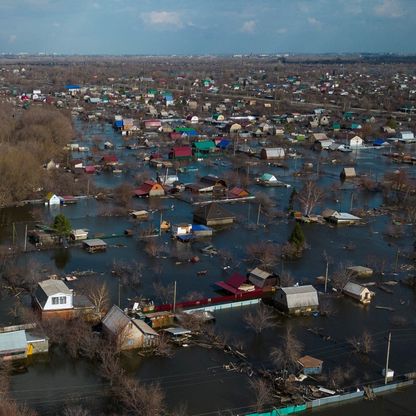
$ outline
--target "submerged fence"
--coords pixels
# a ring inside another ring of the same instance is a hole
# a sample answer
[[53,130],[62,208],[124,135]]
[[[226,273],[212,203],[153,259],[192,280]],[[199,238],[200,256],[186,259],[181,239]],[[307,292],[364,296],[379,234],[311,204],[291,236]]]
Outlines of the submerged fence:
[[[365,392],[363,389],[358,391],[313,400],[301,405],[295,405],[277,409],[275,408],[267,412],[261,413],[254,413],[246,414],[246,416],[284,416],[302,412],[310,409],[314,409],[323,406],[340,404],[352,400],[360,399],[364,398]],[[371,388],[372,393],[378,394],[396,390],[403,387],[409,386],[414,384],[414,380],[407,380]]]

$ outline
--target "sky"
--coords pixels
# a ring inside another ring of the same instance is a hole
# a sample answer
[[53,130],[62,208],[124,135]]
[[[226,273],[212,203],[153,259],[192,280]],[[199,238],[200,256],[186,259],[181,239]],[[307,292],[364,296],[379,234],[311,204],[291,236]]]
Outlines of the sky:
[[416,0],[175,0],[0,0],[0,53],[94,54],[171,55],[241,54],[258,53],[348,53],[352,52],[393,53],[416,53],[415,31],[416,23]]

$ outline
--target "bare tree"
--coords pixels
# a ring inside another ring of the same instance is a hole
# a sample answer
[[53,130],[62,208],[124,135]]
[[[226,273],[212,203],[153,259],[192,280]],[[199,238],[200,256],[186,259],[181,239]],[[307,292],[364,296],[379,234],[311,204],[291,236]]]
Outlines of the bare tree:
[[353,348],[355,352],[368,355],[369,353],[373,351],[374,342],[372,337],[369,333],[369,332],[365,330],[360,337],[353,337],[348,339],[347,341],[351,346]]
[[165,406],[164,401],[165,397],[163,392],[158,384],[146,384],[146,385],[128,377],[124,377],[118,391],[118,397],[122,405],[128,414],[143,416],[163,415],[165,411]]
[[281,346],[280,349],[276,347],[272,348],[270,356],[273,362],[277,367],[282,369],[286,371],[295,371],[298,366],[298,359],[300,358],[303,348],[303,346],[293,333],[291,328],[288,327]]
[[287,270],[280,274],[279,278],[280,286],[283,287],[290,287],[294,285],[295,283],[295,279],[291,272]]
[[169,303],[173,301],[173,296],[174,288],[172,283],[165,285],[162,282],[158,281],[153,283],[153,287],[155,294],[156,298],[162,302],[163,303]]
[[255,312],[248,312],[244,315],[243,319],[246,325],[246,327],[252,330],[257,334],[259,334],[264,330],[268,328],[274,327],[276,325],[274,313],[273,313],[271,308],[261,303],[255,310]]
[[154,354],[158,356],[167,357],[172,357],[174,353],[173,350],[172,345],[169,338],[165,333],[161,333],[158,338],[157,344],[156,345],[153,350]]
[[110,301],[109,293],[107,284],[103,281],[92,281],[90,280],[88,285],[86,289],[86,294],[87,296],[93,304],[96,312],[100,317],[104,316],[108,309]]
[[255,395],[256,401],[255,406],[256,404],[256,412],[260,412],[264,410],[266,406],[272,404],[273,398],[273,392],[271,387],[267,381],[263,379],[259,378],[254,378],[249,381],[251,389],[252,389]]
[[313,181],[308,180],[303,187],[296,196],[302,208],[304,215],[309,216],[317,205],[322,201],[324,194],[323,190]]
[[73,406],[64,408],[63,416],[90,416],[91,414],[90,412],[81,406],[77,405]]
[[260,263],[261,267],[270,270],[277,264],[278,264],[281,258],[281,248],[279,244],[273,243],[262,242],[247,244],[246,251],[249,257],[250,261],[254,261]]
[[342,291],[347,283],[351,280],[353,276],[353,272],[345,267],[344,265],[340,264],[338,269],[333,273],[331,280],[333,288],[337,290],[337,292],[342,292]]

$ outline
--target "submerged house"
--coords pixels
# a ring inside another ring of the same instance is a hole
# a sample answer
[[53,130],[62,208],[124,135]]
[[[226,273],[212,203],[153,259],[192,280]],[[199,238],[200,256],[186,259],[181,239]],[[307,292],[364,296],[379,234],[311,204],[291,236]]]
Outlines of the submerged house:
[[178,146],[172,148],[169,154],[169,159],[180,160],[187,160],[192,159],[193,155],[192,154],[192,148],[189,146]]
[[357,176],[356,173],[355,168],[353,167],[344,167],[340,175],[342,179],[344,179],[353,178]]
[[268,160],[281,159],[285,157],[285,152],[283,148],[262,148],[260,152],[260,158],[266,160]]
[[323,361],[319,359],[312,357],[308,355],[305,355],[297,360],[299,365],[301,366],[302,370],[301,370],[304,375],[318,375],[322,373],[322,371]]
[[210,156],[215,153],[217,149],[213,140],[206,140],[204,141],[199,141],[193,142],[192,146],[193,148],[194,156],[198,158],[205,158]]
[[318,311],[319,307],[319,302],[317,290],[311,285],[303,285],[305,286],[289,287],[281,287],[275,294],[273,298],[274,303],[278,309],[284,312],[297,315],[300,314],[309,314]]
[[350,225],[358,223],[361,221],[361,218],[353,215],[349,213],[341,212],[331,209],[325,209],[322,213],[322,217],[329,222],[336,224],[342,225],[342,224],[346,225]]
[[235,216],[229,212],[217,203],[210,203],[200,207],[195,210],[193,217],[194,222],[202,224],[209,226],[214,226],[231,224],[235,221]]
[[344,287],[342,291],[344,294],[364,304],[368,304],[371,302],[373,295],[374,297],[374,292],[370,291],[368,288],[352,282],[348,282]]
[[156,345],[159,337],[158,333],[142,320],[138,319],[134,319],[128,316],[117,306],[114,304],[102,321],[103,330],[107,335],[115,339],[120,350],[126,350],[130,349],[152,347]]
[[275,275],[256,267],[256,268],[250,271],[248,276],[248,280],[257,287],[260,288],[267,288],[275,286],[277,283],[277,278]]
[[238,294],[255,291],[256,290],[255,286],[251,283],[247,281],[247,277],[239,273],[235,272],[228,279],[224,281],[219,281],[215,283],[215,285],[229,293],[236,295]]
[[163,187],[160,183],[153,181],[149,180],[144,182],[141,186],[134,191],[134,195],[138,197],[146,197],[161,196],[165,195],[165,191]]

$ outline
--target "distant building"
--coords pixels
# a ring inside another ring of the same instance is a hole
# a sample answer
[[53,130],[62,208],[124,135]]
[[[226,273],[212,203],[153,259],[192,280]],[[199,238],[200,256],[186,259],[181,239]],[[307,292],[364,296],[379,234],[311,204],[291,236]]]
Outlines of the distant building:
[[308,355],[306,355],[298,359],[298,362],[302,368],[302,373],[306,375],[318,375],[322,373],[322,371],[323,361]]

